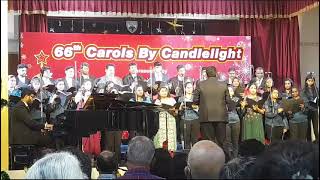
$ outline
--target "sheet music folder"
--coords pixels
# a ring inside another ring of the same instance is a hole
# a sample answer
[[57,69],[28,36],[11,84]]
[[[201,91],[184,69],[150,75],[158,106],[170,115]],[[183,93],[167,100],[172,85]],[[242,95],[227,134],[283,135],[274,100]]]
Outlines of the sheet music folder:
[[147,108],[151,108],[153,107],[156,108],[160,107],[154,104],[142,102],[136,102],[126,101],[122,99],[124,98],[118,98],[121,97],[117,94],[109,94],[93,93],[87,101],[84,107],[86,107],[83,109],[94,109],[99,110],[97,109],[104,110],[110,108],[114,108],[118,107],[125,108],[138,108],[142,107]]

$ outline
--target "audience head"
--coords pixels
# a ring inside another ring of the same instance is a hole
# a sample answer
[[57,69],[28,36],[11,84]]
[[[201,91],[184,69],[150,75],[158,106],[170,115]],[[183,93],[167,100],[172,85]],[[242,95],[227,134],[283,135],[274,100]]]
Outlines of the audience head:
[[79,161],[78,160],[75,156],[67,152],[58,152],[60,153],[55,153],[47,154],[46,156],[35,162],[27,172],[26,177],[26,179],[87,179],[86,175],[82,172]]
[[149,168],[151,162],[153,158],[155,151],[155,147],[153,143],[148,137],[142,136],[137,136],[133,138],[132,138],[129,143],[128,145],[127,156],[128,167],[130,168],[130,166],[135,167],[140,166]]
[[207,140],[204,140],[197,142],[191,149],[188,156],[187,164],[188,164],[185,169],[186,176],[193,179],[202,179],[206,178],[215,179],[219,177],[219,173],[225,162],[225,155],[223,151],[218,145],[211,141]]
[[172,174],[172,159],[170,155],[169,151],[162,148],[160,148],[155,150],[155,153],[150,167],[150,171],[151,173],[160,177],[167,178],[165,179],[171,178]]
[[208,66],[206,69],[207,77],[216,77],[217,76],[217,72],[216,67],[212,66]]
[[188,154],[183,152],[184,153],[176,153],[173,158],[173,166],[172,179],[185,179],[187,178],[185,173],[184,170],[187,165],[187,162]]
[[80,163],[80,166],[84,174],[85,172],[86,176],[90,178],[91,176],[92,167],[91,164],[91,160],[88,155],[83,152],[80,150],[74,147],[69,146],[62,149],[62,151],[64,151],[69,152],[75,156],[76,156]]
[[106,151],[102,151],[97,158],[97,170],[101,173],[110,173],[108,174],[115,173],[117,171],[118,167],[118,165],[115,153],[114,152]]
[[250,178],[259,179],[259,178],[270,179],[319,179],[319,170],[318,172],[319,164],[319,146],[310,142],[300,141],[294,140],[296,141],[287,141],[278,143],[270,146],[264,153],[257,157],[255,165],[252,168],[250,172]]
[[40,159],[44,157],[44,156],[55,152],[55,149],[49,148],[41,148],[37,157],[37,159]]
[[264,144],[259,141],[255,139],[249,139],[242,141],[239,145],[239,156],[243,156],[247,157],[248,156],[256,156],[262,153],[263,152],[265,148]]
[[246,179],[250,178],[248,173],[250,169],[254,165],[256,157],[252,157],[248,156],[250,157],[238,157],[231,160],[227,163],[225,164],[220,173],[220,179]]

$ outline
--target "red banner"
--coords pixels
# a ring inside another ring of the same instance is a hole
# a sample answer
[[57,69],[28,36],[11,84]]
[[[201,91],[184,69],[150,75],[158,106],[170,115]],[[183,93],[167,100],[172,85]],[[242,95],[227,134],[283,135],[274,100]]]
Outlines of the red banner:
[[251,52],[251,40],[250,36],[213,36],[165,35],[133,35],[87,34],[38,33],[21,33],[21,63],[32,65],[28,72],[29,78],[39,73],[41,64],[51,67],[53,74],[53,78],[65,77],[64,69],[68,66],[76,66],[78,71],[82,62],[86,62],[90,64],[90,74],[96,77],[100,77],[105,75],[105,66],[110,63],[115,65],[116,70],[115,75],[123,78],[128,72],[128,64],[133,61],[138,65],[139,75],[149,78],[149,74],[154,62],[158,61],[163,64],[163,68],[170,78],[176,76],[176,65],[184,64],[187,71],[187,76],[191,76],[195,79],[199,79],[201,67],[212,65],[216,66],[220,74],[222,80],[227,78],[228,67],[233,66],[242,80],[246,81],[250,78]]

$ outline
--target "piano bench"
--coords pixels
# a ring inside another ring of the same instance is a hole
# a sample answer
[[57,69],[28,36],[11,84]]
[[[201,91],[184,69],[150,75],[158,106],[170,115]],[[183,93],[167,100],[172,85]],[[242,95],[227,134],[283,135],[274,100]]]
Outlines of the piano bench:
[[36,159],[35,157],[36,153],[36,149],[34,145],[11,145],[9,148],[9,155],[10,159],[9,160],[9,164],[10,170],[22,170],[26,167],[28,168],[34,163]]

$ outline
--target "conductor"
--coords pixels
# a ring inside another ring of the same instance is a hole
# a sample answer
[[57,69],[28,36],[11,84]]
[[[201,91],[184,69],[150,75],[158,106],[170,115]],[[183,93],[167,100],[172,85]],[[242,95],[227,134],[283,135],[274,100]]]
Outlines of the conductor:
[[199,103],[199,112],[200,130],[203,138],[207,140],[215,141],[222,148],[225,139],[226,129],[226,123],[227,117],[226,102],[227,86],[224,82],[219,82],[216,76],[217,72],[215,66],[210,66],[206,68],[206,71],[208,79],[200,82],[195,92],[195,97],[194,101]]

